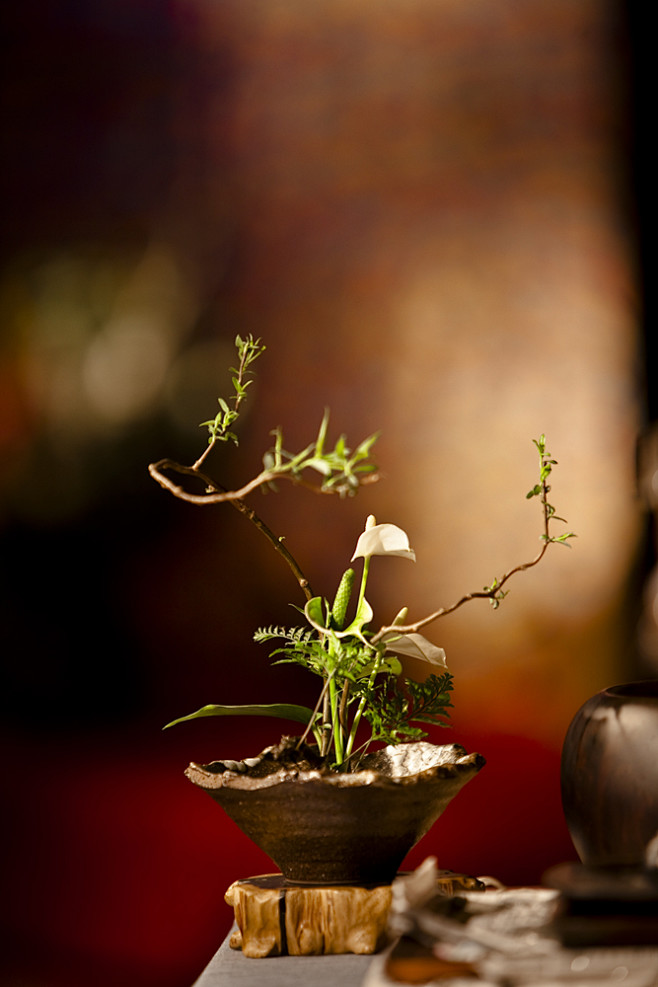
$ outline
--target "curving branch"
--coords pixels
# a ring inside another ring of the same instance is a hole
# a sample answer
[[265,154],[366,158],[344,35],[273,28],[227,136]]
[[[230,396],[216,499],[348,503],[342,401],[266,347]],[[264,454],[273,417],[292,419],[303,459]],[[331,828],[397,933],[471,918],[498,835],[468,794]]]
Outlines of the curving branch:
[[[310,600],[313,596],[309,581],[286,546],[282,536],[277,536],[251,507],[244,502],[243,497],[265,483],[271,482],[271,477],[266,470],[259,477],[266,477],[257,483],[258,477],[239,491],[229,491],[200,471],[197,464],[193,466],[185,466],[168,459],[164,459],[149,465],[148,469],[151,476],[164,488],[177,498],[195,504],[210,504],[228,502],[251,522],[263,535],[288,565],[296,579],[306,599]],[[199,495],[190,493],[175,483],[161,471],[168,469],[183,475],[192,476],[204,483],[207,493]]]
[[466,594],[449,607],[440,608],[427,616],[413,623],[404,625],[385,625],[380,628],[371,640],[371,644],[376,644],[389,634],[395,633],[397,635],[416,633],[422,628],[442,617],[452,613],[468,602],[475,599],[487,599],[496,605],[500,601],[502,587],[517,573],[531,568],[539,563],[543,557],[551,540],[545,541],[536,557],[530,561],[516,566],[503,575],[493,586],[483,590]]
[[[284,543],[283,536],[277,536],[244,500],[257,489],[273,485],[276,480],[285,479],[319,493],[354,494],[360,485],[378,480],[377,468],[370,458],[371,449],[377,438],[377,434],[364,439],[353,452],[347,446],[343,435],[339,438],[333,449],[324,449],[330,414],[325,412],[315,441],[295,456],[284,452],[282,430],[274,429],[275,445],[264,457],[265,468],[255,477],[237,490],[228,490],[200,470],[217,442],[239,442],[232,429],[240,414],[241,406],[252,380],[251,364],[266,350],[259,340],[249,335],[246,340],[237,335],[235,342],[239,357],[239,367],[232,368],[234,392],[231,405],[222,398],[218,399],[220,409],[215,418],[202,423],[209,431],[209,440],[205,449],[192,466],[186,466],[167,458],[148,465],[149,474],[164,489],[178,499],[197,505],[230,503],[260,531],[291,569],[307,601],[313,597],[309,581]],[[168,473],[191,477],[205,485],[205,493],[192,493],[176,482]],[[304,472],[310,468],[322,477],[320,483],[312,484],[305,481]]]
[[542,548],[532,560],[518,565],[506,572],[502,577],[494,579],[492,585],[482,590],[466,594],[450,606],[439,609],[419,620],[405,625],[397,624],[383,625],[371,638],[371,644],[376,645],[389,635],[395,634],[396,636],[414,633],[437,620],[454,612],[473,599],[488,599],[494,607],[498,606],[506,594],[502,587],[516,574],[536,566],[542,559],[551,543],[567,544],[567,540],[576,536],[570,531],[559,536],[552,536],[549,529],[551,520],[565,520],[556,516],[554,508],[548,501],[548,495],[551,489],[547,482],[556,461],[549,458],[545,444],[545,438],[542,434],[539,440],[533,440],[540,454],[540,482],[527,494],[528,498],[538,496],[541,502],[543,515]]
[[[148,465],[149,474],[164,488],[178,499],[194,504],[201,505],[240,501],[258,488],[273,482],[275,478],[279,478],[275,473],[265,470],[238,490],[230,491],[218,484],[201,471],[196,464],[192,466],[186,466],[166,458]],[[192,476],[200,480],[206,487],[206,492],[202,494],[194,494],[187,491],[164,474],[162,470],[170,470],[183,475]]]

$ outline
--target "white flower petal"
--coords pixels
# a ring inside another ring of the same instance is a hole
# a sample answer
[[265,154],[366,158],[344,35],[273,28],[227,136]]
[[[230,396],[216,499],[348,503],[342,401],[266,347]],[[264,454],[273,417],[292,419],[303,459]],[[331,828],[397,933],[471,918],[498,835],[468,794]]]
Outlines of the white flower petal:
[[404,557],[415,561],[415,552],[410,548],[407,534],[398,526],[388,523],[384,523],[368,527],[359,537],[351,562],[357,558],[375,555],[387,555]]
[[440,667],[447,669],[445,650],[437,647],[423,636],[416,633],[411,633],[394,639],[387,643],[387,651],[423,660]]

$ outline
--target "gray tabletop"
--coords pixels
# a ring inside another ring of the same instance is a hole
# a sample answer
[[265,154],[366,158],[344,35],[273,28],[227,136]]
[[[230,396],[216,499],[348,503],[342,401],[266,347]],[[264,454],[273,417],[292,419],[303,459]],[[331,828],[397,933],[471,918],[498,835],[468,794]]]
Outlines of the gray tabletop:
[[272,987],[337,987],[360,987],[372,960],[372,956],[361,956],[352,954],[313,956],[289,956],[260,959],[247,958],[238,950],[231,949],[229,945],[229,935],[193,987]]

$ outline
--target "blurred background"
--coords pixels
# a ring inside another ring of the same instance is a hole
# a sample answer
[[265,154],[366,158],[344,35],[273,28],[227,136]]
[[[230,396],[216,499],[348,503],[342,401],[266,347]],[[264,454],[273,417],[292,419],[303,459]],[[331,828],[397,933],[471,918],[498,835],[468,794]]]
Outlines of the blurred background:
[[636,445],[654,415],[644,275],[646,149],[640,114],[645,26],[633,5],[614,0],[471,0],[220,0],[26,0],[3,11],[3,236],[0,290],[0,607],[2,634],[3,894],[2,984],[17,987],[187,987],[211,957],[233,918],[222,894],[234,879],[271,871],[272,865],[182,773],[188,762],[252,755],[279,737],[277,721],[206,720],[161,733],[162,724],[209,702],[314,701],[316,684],[291,666],[270,667],[265,649],[250,640],[258,625],[295,622],[289,603],[301,603],[293,577],[243,519],[228,508],[195,508],[172,499],[148,477],[147,463],[166,456],[192,464],[206,442],[198,423],[215,415],[218,395],[229,397],[235,333],[259,335],[267,345],[240,429],[240,447],[220,451],[209,468],[221,483],[239,484],[255,474],[278,424],[291,451],[313,440],[325,406],[331,408],[331,438],[345,432],[352,446],[376,429],[382,481],[346,502],[287,488],[253,503],[307,570],[317,593],[331,595],[369,512],[408,530],[418,563],[381,560],[368,594],[383,622],[407,604],[415,618],[482,586],[538,551],[539,502],[524,499],[538,468],[532,439],[545,432],[557,466],[550,498],[577,536],[572,548],[552,547],[541,567],[518,577],[499,611],[477,601],[429,629],[456,678],[452,727],[431,737],[481,751],[489,762],[407,860],[410,866],[435,853],[442,868],[535,884],[548,866],[575,856],[561,813],[558,760],[566,728],[581,703],[607,684],[658,674],[651,597],[643,611],[643,586],[654,561],[650,505],[637,488]]

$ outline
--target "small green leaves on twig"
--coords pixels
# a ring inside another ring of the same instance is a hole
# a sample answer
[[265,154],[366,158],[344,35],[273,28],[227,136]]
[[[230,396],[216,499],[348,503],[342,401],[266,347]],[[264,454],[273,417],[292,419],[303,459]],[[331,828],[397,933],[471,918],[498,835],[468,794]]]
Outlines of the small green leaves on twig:
[[542,535],[542,538],[549,542],[559,544],[564,544],[568,547],[572,547],[568,542],[569,539],[577,537],[576,533],[570,532],[566,532],[561,535],[557,536],[553,536],[549,537]]
[[[308,485],[316,492],[354,495],[362,484],[378,480],[377,466],[370,458],[372,448],[378,436],[374,434],[361,442],[353,452],[348,447],[344,436],[340,437],[331,451],[325,450],[329,413],[325,412],[315,441],[300,453],[292,455],[284,451],[281,430],[275,430],[275,446],[264,457],[264,469],[239,489],[229,490],[202,471],[205,460],[217,442],[238,442],[232,427],[239,416],[241,406],[252,380],[251,365],[267,348],[250,334],[245,340],[237,335],[235,341],[239,359],[237,368],[231,368],[234,392],[231,402],[218,398],[220,409],[216,417],[201,424],[209,430],[209,441],[200,457],[189,467],[167,458],[148,465],[149,473],[160,485],[178,499],[197,505],[230,503],[256,526],[290,567],[307,599],[312,597],[308,580],[283,542],[264,523],[252,508],[246,505],[245,498],[258,489],[273,488],[278,479],[283,478],[301,485]],[[189,477],[204,485],[205,491],[199,494],[186,489],[174,480],[170,474]],[[313,470],[322,476],[321,484],[306,484],[305,470]]]
[[566,523],[565,519],[558,516],[554,508],[547,500],[551,488],[548,483],[553,467],[558,464],[556,460],[552,459],[546,449],[546,439],[543,433],[538,440],[532,440],[540,455],[540,474],[539,481],[526,495],[526,499],[530,499],[536,496],[540,497],[543,506],[545,518],[545,529],[541,537],[545,543],[554,543],[569,545],[569,539],[577,537],[573,532],[566,532],[557,536],[549,534],[548,526],[550,521],[558,521]]
[[347,445],[345,436],[341,434],[332,450],[325,450],[325,445],[329,419],[329,411],[325,410],[315,441],[297,454],[288,453],[283,448],[283,434],[278,428],[272,432],[275,440],[274,446],[263,456],[264,474],[268,475],[267,485],[273,489],[277,478],[285,478],[302,483],[304,471],[309,469],[319,473],[322,478],[320,485],[316,489],[323,493],[337,493],[341,496],[354,495],[363,482],[376,479],[377,467],[370,459],[371,450],[378,437],[377,432],[361,442],[353,452]]
[[[482,591],[467,593],[450,606],[440,608],[424,618],[398,628],[403,633],[414,633],[438,619],[454,612],[470,601],[476,599],[488,599],[493,608],[497,609],[507,594],[502,588],[512,577],[537,565],[542,559],[549,545],[553,543],[567,544],[569,539],[577,536],[572,532],[566,532],[560,535],[551,535],[550,530],[551,521],[565,521],[557,515],[553,506],[547,502],[550,487],[547,481],[556,463],[546,451],[546,440],[543,433],[538,440],[532,440],[540,455],[540,473],[539,482],[525,495],[529,499],[538,495],[542,505],[543,519],[543,530],[540,538],[542,545],[536,556],[528,562],[522,563],[505,572],[503,576],[495,578],[490,586],[484,587]],[[387,625],[380,628],[371,639],[371,644],[376,644],[397,627],[393,625]]]
[[484,593],[489,596],[490,603],[493,609],[497,609],[502,601],[508,594],[509,591],[503,591],[500,587],[500,583],[497,577],[494,578],[490,586],[483,587]]
[[238,410],[229,408],[226,400],[219,396],[218,401],[220,406],[220,410],[214,419],[200,423],[200,427],[207,427],[209,432],[209,444],[218,441],[231,441],[238,446],[238,439],[235,433],[230,430],[230,426],[238,419]]
[[249,367],[266,349],[259,339],[254,339],[250,333],[244,341],[238,334],[235,339],[235,344],[238,351],[239,363],[237,368],[231,367],[230,371],[233,375],[232,380],[234,391],[231,407],[223,397],[218,398],[220,409],[215,418],[201,423],[200,427],[207,427],[209,434],[209,445],[212,446],[217,441],[231,441],[237,446],[238,440],[231,428],[239,416],[240,406],[246,395],[247,389],[253,381]]
[[[209,431],[209,441],[203,453],[192,466],[184,466],[167,459],[149,465],[149,472],[158,483],[178,498],[196,504],[211,504],[225,502],[240,502],[256,489],[274,488],[277,480],[283,478],[298,484],[306,484],[305,472],[311,470],[321,475],[321,483],[311,486],[316,492],[354,495],[362,484],[376,481],[378,477],[377,465],[370,459],[372,448],[378,437],[378,432],[365,439],[352,451],[347,445],[345,436],[341,434],[332,449],[325,449],[329,422],[329,411],[325,410],[315,441],[298,453],[292,454],[283,450],[283,437],[280,429],[274,430],[275,444],[263,457],[264,467],[257,476],[237,490],[228,490],[201,473],[201,468],[211,450],[217,442],[239,442],[232,428],[240,414],[240,408],[252,380],[250,366],[267,348],[250,334],[246,339],[236,336],[235,343],[239,358],[238,368],[231,368],[234,393],[230,403],[222,397],[218,398],[220,410],[215,417],[202,423]],[[165,471],[194,476],[206,484],[205,494],[190,494],[166,476]]]

